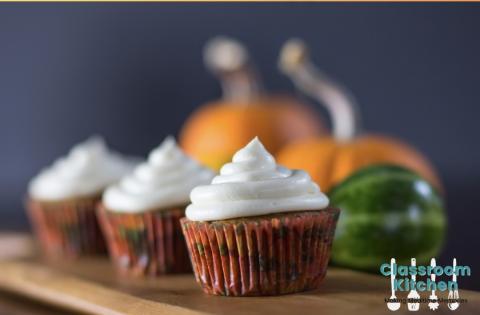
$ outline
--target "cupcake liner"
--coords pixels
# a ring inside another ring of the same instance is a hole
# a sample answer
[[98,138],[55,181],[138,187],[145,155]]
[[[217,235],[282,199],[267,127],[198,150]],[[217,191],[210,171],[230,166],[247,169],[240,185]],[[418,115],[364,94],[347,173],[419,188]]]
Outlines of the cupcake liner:
[[148,275],[153,276],[162,274],[191,272],[191,267],[185,242],[181,229],[180,220],[184,215],[185,207],[158,210],[135,214],[127,213],[121,213],[110,211],[100,204],[97,213],[107,244],[110,255],[118,270],[122,273],[136,275]]
[[44,202],[31,199],[27,200],[26,205],[28,215],[35,234],[39,242],[43,252],[48,258],[56,259],[71,258],[76,258],[80,256],[106,253],[105,243],[96,218],[96,205],[101,197],[95,197],[55,202]]
[[205,293],[216,295],[235,296],[255,296],[289,294],[317,288],[325,276],[335,229],[339,213],[339,209],[329,208],[324,210],[299,212],[212,222],[191,221],[186,218],[181,219],[182,227],[187,243],[196,279]]

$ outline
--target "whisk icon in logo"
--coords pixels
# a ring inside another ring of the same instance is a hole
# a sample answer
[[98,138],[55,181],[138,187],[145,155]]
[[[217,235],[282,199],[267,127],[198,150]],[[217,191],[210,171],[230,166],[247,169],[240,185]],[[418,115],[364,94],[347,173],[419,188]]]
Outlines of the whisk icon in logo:
[[[457,260],[454,258],[451,266],[437,266],[435,258],[432,258],[429,266],[416,265],[416,258],[412,258],[409,265],[396,265],[396,258],[392,258],[389,263],[382,264],[380,271],[382,275],[390,277],[390,283],[391,293],[390,298],[384,298],[388,309],[392,311],[398,311],[405,303],[408,310],[414,312],[420,310],[422,304],[427,304],[428,308],[433,311],[437,310],[444,303],[452,312],[460,307],[461,303],[466,302],[466,300],[460,298],[459,294],[457,276],[470,276],[471,271],[469,266],[457,266]],[[436,291],[448,291],[448,298],[439,298]],[[429,290],[430,294],[427,298],[422,299],[419,292],[424,292]],[[438,281],[438,277],[444,275],[452,279],[444,282],[443,280]],[[421,280],[417,281],[417,277],[426,277],[426,281]],[[398,297],[397,294],[403,296],[407,297]]]

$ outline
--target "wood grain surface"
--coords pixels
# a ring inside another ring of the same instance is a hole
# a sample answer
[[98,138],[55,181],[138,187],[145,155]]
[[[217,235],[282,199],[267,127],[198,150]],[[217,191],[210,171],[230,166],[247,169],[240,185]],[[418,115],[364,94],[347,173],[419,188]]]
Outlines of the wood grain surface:
[[[286,314],[318,315],[341,314],[389,314],[384,299],[390,296],[389,279],[384,277],[335,268],[329,268],[327,276],[321,288],[316,291],[290,295],[270,297],[249,297],[241,298],[208,296],[203,293],[191,274],[165,276],[154,279],[119,277],[106,257],[105,258],[87,259],[59,264],[51,264],[35,258],[14,258],[0,261],[0,289],[73,310],[96,314],[116,315],[125,314],[138,315],[185,314],[226,314],[230,315],[251,314],[277,315]],[[426,304],[421,304],[420,314],[480,314],[480,293],[471,291],[461,290],[460,297],[469,300],[453,313],[443,303],[436,312],[429,311]],[[408,314],[407,305],[402,305],[401,309],[395,313]],[[438,292],[439,298],[448,296],[446,292]],[[399,293],[398,298],[406,297],[407,294]],[[428,298],[428,293],[421,293],[422,297]]]
[[[326,280],[318,291],[283,296],[236,298],[210,296],[203,294],[191,275],[166,276],[156,279],[121,278],[116,275],[107,259],[89,259],[61,265],[53,265],[34,260],[17,260],[0,262],[0,287],[4,289],[60,306],[95,314],[133,314],[138,315],[167,314],[296,314],[300,312],[304,315],[313,314],[384,314],[388,312],[384,300],[389,294],[389,284],[388,279],[377,276],[354,272],[342,269],[330,268]],[[456,314],[471,314],[478,313],[480,309],[480,293],[461,290],[460,297],[468,299],[468,303],[462,304]],[[446,305],[441,305],[435,314],[446,314],[451,312]],[[402,305],[401,310],[395,313],[407,313],[406,305]],[[423,313],[430,313],[422,303]]]
[[0,291],[0,315],[59,315],[57,314],[66,315],[84,315],[87,313],[81,312],[77,312],[67,309],[48,304],[38,300],[28,299],[20,295],[16,295],[12,293]]

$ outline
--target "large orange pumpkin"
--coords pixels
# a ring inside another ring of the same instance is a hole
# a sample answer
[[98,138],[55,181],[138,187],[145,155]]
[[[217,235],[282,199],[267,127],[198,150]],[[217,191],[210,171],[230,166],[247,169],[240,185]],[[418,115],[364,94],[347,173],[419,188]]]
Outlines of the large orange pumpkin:
[[206,65],[220,77],[224,93],[224,99],[203,105],[191,115],[184,124],[179,137],[181,145],[186,152],[204,164],[218,170],[222,165],[231,160],[233,154],[253,138],[258,135],[267,149],[274,153],[286,144],[304,138],[324,134],[325,130],[317,114],[312,109],[290,97],[279,95],[267,95],[260,91],[257,77],[248,61],[246,50],[237,42],[223,38],[218,38],[207,44],[205,52]]
[[436,173],[426,158],[412,147],[405,143],[394,138],[381,135],[357,135],[358,114],[352,98],[335,83],[322,74],[309,62],[306,47],[303,42],[296,40],[290,40],[282,50],[280,64],[284,72],[288,74],[299,88],[325,105],[332,117],[333,137],[316,137],[290,144],[284,147],[277,155],[277,162],[288,167],[307,170],[324,191],[329,191],[333,187],[355,171],[368,165],[386,163],[401,165],[415,171],[441,190],[441,183]]

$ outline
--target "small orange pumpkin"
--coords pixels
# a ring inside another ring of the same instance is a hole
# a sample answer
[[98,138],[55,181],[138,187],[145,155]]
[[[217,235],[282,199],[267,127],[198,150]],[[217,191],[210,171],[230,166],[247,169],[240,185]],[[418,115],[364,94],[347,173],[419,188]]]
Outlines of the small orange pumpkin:
[[310,108],[290,97],[279,95],[266,95],[260,92],[258,80],[252,67],[248,60],[247,52],[241,44],[233,40],[222,38],[216,38],[207,44],[204,55],[207,66],[220,77],[224,94],[223,99],[200,107],[186,120],[179,137],[181,146],[187,153],[211,168],[217,170],[225,163],[231,160],[233,154],[255,136],[259,136],[267,149],[272,152],[276,152],[287,143],[308,137],[324,134],[326,131],[317,114]]
[[316,137],[290,144],[284,147],[277,155],[277,162],[291,168],[305,169],[324,191],[328,191],[333,187],[355,171],[363,167],[374,164],[388,163],[403,166],[417,172],[436,187],[442,190],[442,186],[438,176],[428,161],[423,155],[407,144],[394,138],[381,135],[363,135],[357,136],[358,113],[351,97],[335,83],[322,74],[312,65],[308,59],[307,49],[304,43],[298,40],[289,40],[282,50],[280,64],[283,71],[292,78],[296,86],[325,105],[332,117],[333,137]]

